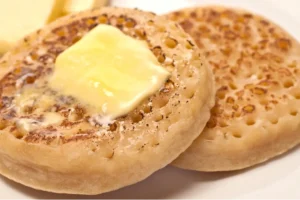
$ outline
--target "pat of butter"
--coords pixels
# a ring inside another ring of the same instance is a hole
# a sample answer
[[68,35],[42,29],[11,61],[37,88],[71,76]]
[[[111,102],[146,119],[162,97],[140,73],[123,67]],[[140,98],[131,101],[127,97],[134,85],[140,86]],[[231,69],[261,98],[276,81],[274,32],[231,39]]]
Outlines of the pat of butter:
[[0,3],[0,23],[1,27],[0,36],[0,54],[3,53],[13,47],[15,43],[26,35],[44,26],[48,22],[52,21],[61,15],[63,8],[64,0],[2,0]]
[[146,43],[126,35],[118,29],[112,26],[106,25],[98,25],[79,41],[59,55],[56,60],[54,72],[52,76],[49,80],[49,86],[62,94],[72,96],[84,103],[93,107],[104,116],[109,117],[112,119],[126,114],[135,108],[144,99],[159,90],[170,75],[168,71],[161,66],[155,56],[149,49]]
[[94,8],[99,8],[105,5],[106,5],[108,0],[66,0],[63,13],[65,14],[69,14],[72,13],[86,10]]

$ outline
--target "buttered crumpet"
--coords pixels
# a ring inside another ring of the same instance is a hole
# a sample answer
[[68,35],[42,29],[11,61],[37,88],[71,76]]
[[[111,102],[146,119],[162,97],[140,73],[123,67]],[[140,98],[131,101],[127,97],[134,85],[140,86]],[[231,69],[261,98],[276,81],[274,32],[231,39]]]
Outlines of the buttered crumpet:
[[211,113],[211,117],[204,131],[195,141],[188,150],[181,155],[174,163],[174,165],[183,168],[202,171],[221,171],[241,169],[260,163],[285,152],[300,143],[300,46],[298,42],[280,27],[263,17],[241,10],[222,7],[200,7],[198,8],[188,8],[169,14],[169,18],[179,23],[194,39],[213,70],[216,84],[216,104]]
[[97,194],[110,191],[141,181],[157,170],[167,165],[186,149],[199,134],[209,119],[215,96],[211,70],[201,56],[193,39],[182,30],[180,26],[154,14],[136,10],[109,7],[96,10],[86,11],[61,18],[40,30],[27,36],[14,49],[3,56],[0,61],[1,96],[0,117],[0,173],[12,180],[37,189],[60,193],[89,194]]

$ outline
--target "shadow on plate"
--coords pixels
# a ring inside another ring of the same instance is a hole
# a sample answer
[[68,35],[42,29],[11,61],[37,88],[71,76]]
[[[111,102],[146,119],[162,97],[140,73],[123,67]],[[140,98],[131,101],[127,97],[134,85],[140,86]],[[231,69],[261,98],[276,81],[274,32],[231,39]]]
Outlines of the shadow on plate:
[[182,192],[193,185],[197,184],[197,189],[201,194],[201,182],[206,183],[220,180],[239,175],[248,171],[268,165],[284,156],[287,154],[300,150],[300,146],[288,152],[269,161],[261,164],[247,169],[237,171],[227,172],[216,172],[212,173],[204,172],[199,172],[184,170],[169,166],[156,172],[145,180],[136,184],[111,192],[99,195],[90,196],[76,195],[58,194],[40,191],[30,188],[14,182],[2,177],[1,178],[4,182],[20,192],[32,198],[39,199],[109,199],[148,199],[167,198],[171,198]]
[[192,185],[197,182],[206,181],[214,181],[225,178],[233,175],[238,173],[236,172],[230,172],[208,173],[195,172],[191,171],[184,170],[169,166],[163,169],[158,171],[145,180],[136,184],[111,192],[99,195],[88,196],[78,195],[57,194],[46,192],[36,190],[11,181],[8,179],[1,177],[5,183],[17,190],[32,198],[39,199],[103,199],[137,199],[141,198],[145,199],[166,198],[170,198],[183,190],[187,189]]

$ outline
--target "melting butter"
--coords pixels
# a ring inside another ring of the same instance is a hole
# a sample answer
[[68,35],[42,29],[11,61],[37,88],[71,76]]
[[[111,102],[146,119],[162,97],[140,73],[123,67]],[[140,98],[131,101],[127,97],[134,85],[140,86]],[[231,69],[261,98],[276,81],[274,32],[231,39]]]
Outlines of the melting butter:
[[46,112],[43,114],[43,118],[42,120],[38,120],[29,118],[22,118],[17,120],[16,123],[17,126],[19,130],[24,131],[22,132],[27,133],[29,132],[42,127],[43,128],[47,127],[51,125],[57,125],[61,124],[64,118],[60,114],[51,112]]
[[53,112],[46,112],[45,114],[44,112],[43,118],[41,124],[43,125],[41,126],[57,125],[61,124],[63,122],[64,118],[64,117],[57,113]]
[[158,61],[145,42],[138,40],[126,35],[118,29],[112,26],[106,25],[98,25],[80,40],[57,57],[53,74],[49,80],[50,87],[64,95],[69,95],[74,97],[83,103],[90,105],[103,116],[113,119],[126,114],[135,108],[144,99],[159,90],[170,75],[168,71],[161,66]]
[[48,109],[52,107],[55,103],[55,96],[47,94],[44,93],[45,90],[38,88],[37,88],[35,84],[34,86],[24,87],[20,92],[16,94],[16,98],[14,99],[14,103],[16,110],[19,115],[23,115],[26,111],[25,107],[35,107],[34,112],[39,113],[39,112],[43,112]]

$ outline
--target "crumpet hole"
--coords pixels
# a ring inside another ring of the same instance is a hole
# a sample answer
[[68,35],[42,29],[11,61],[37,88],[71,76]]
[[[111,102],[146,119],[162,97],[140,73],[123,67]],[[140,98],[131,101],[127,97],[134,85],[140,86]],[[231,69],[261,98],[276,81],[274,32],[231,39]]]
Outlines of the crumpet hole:
[[104,156],[108,159],[112,159],[114,155],[114,151],[112,150],[108,150],[110,151],[105,152]]
[[191,89],[186,89],[184,92],[184,96],[189,99],[193,98],[195,94],[195,91]]
[[276,118],[272,119],[269,121],[273,124],[277,124],[278,123],[278,119]]
[[154,117],[154,121],[157,122],[161,121],[163,119],[163,115],[159,114]]
[[220,127],[227,127],[228,125],[226,122],[222,121],[220,123]]
[[295,98],[299,100],[300,98],[300,93],[298,93],[294,95]]
[[241,112],[235,112],[234,116],[238,118],[241,116]]
[[109,130],[111,131],[115,131],[117,128],[118,127],[116,123],[112,123],[114,124],[109,124]]
[[256,123],[254,119],[248,119],[246,122],[247,125],[250,126],[254,125]]
[[136,29],[135,32],[136,35],[141,39],[146,40],[146,32],[145,31],[140,29]]
[[106,15],[102,15],[98,17],[98,22],[101,24],[106,24],[108,21],[108,19]]
[[296,60],[295,62],[294,60],[292,63],[287,66],[290,68],[296,68],[297,64]]
[[162,55],[158,55],[157,58],[160,63],[164,63],[164,62],[166,58],[164,54],[160,54]]
[[234,83],[230,82],[229,85],[229,86],[232,90],[236,90],[237,88],[237,87]]
[[170,80],[168,80],[165,84],[164,90],[167,90],[169,92],[175,88],[174,82]]
[[165,26],[157,26],[157,30],[160,32],[166,32],[166,30]]
[[153,26],[154,25],[154,21],[153,20],[149,20],[148,22],[147,20],[147,23],[149,26]]
[[292,111],[291,110],[290,115],[295,116],[299,113],[296,111]]
[[231,134],[233,135],[233,137],[237,138],[241,138],[242,136],[239,132],[235,132]]
[[186,76],[190,78],[193,77],[193,72],[189,70],[186,72]]
[[212,128],[216,127],[216,120],[215,120],[211,118],[206,125],[207,128]]
[[152,107],[148,105],[147,105],[143,107],[143,112],[146,113],[150,113],[152,111]]
[[117,24],[123,24],[125,22],[125,18],[123,16],[119,16],[117,19]]
[[261,105],[267,105],[269,101],[266,99],[261,99],[260,102]]
[[21,132],[18,132],[14,133],[14,136],[18,139],[22,139],[25,135],[25,134]]
[[133,123],[137,123],[141,121],[143,118],[144,117],[142,113],[134,113],[131,118]]
[[159,98],[154,98],[152,101],[152,106],[155,108],[161,108],[167,105],[169,101],[169,99],[168,95],[166,95],[162,93],[163,94],[160,94]]
[[178,43],[177,40],[174,39],[170,37],[167,37],[165,40],[165,45],[170,48],[172,49],[176,47]]
[[294,84],[292,80],[286,80],[284,83],[284,87],[287,88],[289,88],[293,86]]
[[219,92],[218,91],[217,96],[219,99],[224,99],[226,95],[225,92]]
[[129,18],[127,19],[126,20],[125,25],[127,28],[131,28],[135,27],[137,23],[136,22],[134,19]]
[[187,95],[187,98],[192,99],[193,98],[195,94],[194,91],[192,91],[188,94],[190,95]]
[[166,67],[166,69],[170,72],[174,71],[174,65],[172,64],[167,64]]
[[161,99],[157,100],[157,104],[159,108],[161,108],[165,106],[169,101],[170,100],[166,97],[162,97]]
[[7,126],[7,122],[3,120],[1,120],[0,123],[0,130],[2,130],[6,128]]

